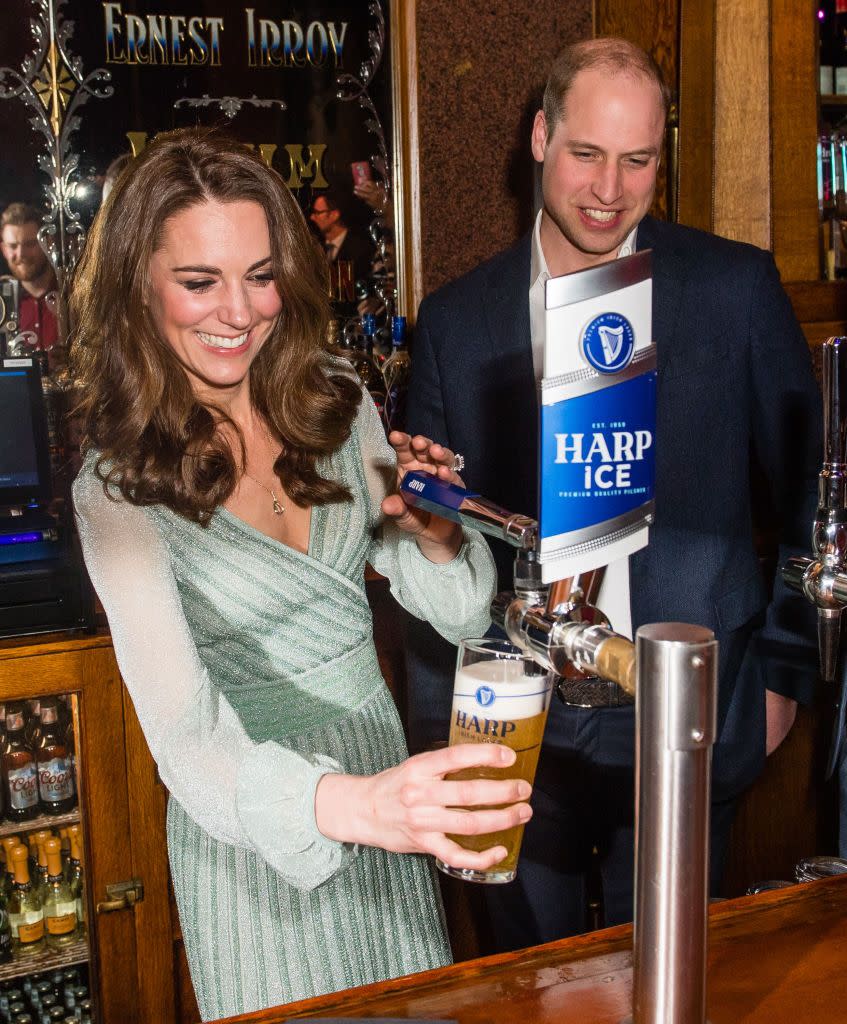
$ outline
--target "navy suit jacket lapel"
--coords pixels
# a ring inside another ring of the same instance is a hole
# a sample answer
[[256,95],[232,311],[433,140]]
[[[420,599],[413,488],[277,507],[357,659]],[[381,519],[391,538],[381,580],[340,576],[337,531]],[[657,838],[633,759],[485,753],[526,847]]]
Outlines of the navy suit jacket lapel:
[[499,436],[500,443],[507,443],[519,452],[529,453],[531,457],[520,461],[515,479],[502,487],[503,500],[517,500],[521,506],[513,509],[528,515],[536,515],[537,499],[538,405],[532,353],[529,308],[529,295],[531,256],[531,235],[527,233],[503,260],[491,267],[481,296],[482,308],[489,348],[484,361],[488,366],[496,366],[503,379],[487,382],[487,389],[498,396],[502,415],[506,421]]
[[516,368],[521,376],[520,384],[531,381],[531,394],[535,391],[531,344],[529,309],[529,284],[531,257],[531,235],[527,234],[513,249],[506,260],[488,276],[482,300],[492,354],[514,353],[516,357]]
[[[674,357],[674,343],[678,335],[678,323],[681,314],[684,282],[687,271],[685,253],[678,250],[665,235],[664,225],[647,216],[639,226],[637,237],[637,250],[652,249],[653,291],[653,339],[657,347],[658,380],[657,401],[661,405],[663,394],[662,382],[663,372]],[[660,567],[660,531],[655,526],[651,529],[649,545],[630,558],[630,599],[633,629],[649,621],[665,621],[667,617],[664,606]],[[657,437],[657,458],[661,458],[661,438]],[[661,510],[657,510],[657,515],[661,521]]]

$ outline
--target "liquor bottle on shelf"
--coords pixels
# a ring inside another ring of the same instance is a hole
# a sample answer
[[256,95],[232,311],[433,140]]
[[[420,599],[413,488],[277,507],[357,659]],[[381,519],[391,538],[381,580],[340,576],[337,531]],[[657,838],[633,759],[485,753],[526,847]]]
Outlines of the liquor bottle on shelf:
[[31,876],[34,883],[41,887],[46,882],[48,875],[48,865],[46,847],[47,840],[54,838],[50,830],[41,830],[30,836],[30,850],[34,849],[35,857],[30,859]]
[[383,376],[370,355],[376,330],[376,317],[372,314],[366,314],[361,318],[362,326],[361,340],[354,353],[352,361],[362,383],[371,396],[381,416],[385,402],[385,389]]
[[67,874],[70,857],[70,847],[69,828],[66,826],[59,829],[58,832],[61,843],[61,854],[64,869]]
[[66,705],[66,709],[62,720],[64,723],[64,737],[67,750],[73,780],[76,788],[76,781],[77,777],[76,768],[76,742],[74,730],[74,724],[70,706]]
[[39,698],[26,699],[25,706],[26,708],[24,734],[27,741],[31,747],[35,745],[39,736],[41,724],[40,719],[40,714],[41,702]]
[[21,844],[13,848],[10,853],[14,871],[14,881],[12,893],[8,902],[9,916],[13,939],[13,949],[20,955],[30,955],[44,949],[44,915],[40,895],[30,881],[27,848]]
[[67,874],[73,896],[75,901],[77,916],[80,926],[85,926],[85,905],[84,872],[82,861],[82,844],[81,827],[77,825],[69,828],[70,852],[70,857],[67,870]]
[[47,946],[52,949],[59,950],[75,941],[78,934],[78,922],[76,902],[71,884],[65,877],[62,866],[60,840],[53,838],[46,841],[45,846],[48,863],[48,878],[42,889],[42,896]]
[[4,963],[12,960],[12,934],[8,911],[7,900],[5,894],[0,894],[0,963]]
[[4,852],[5,870],[5,875],[3,881],[3,895],[7,898],[11,893],[14,880],[14,874],[13,865],[11,857],[11,850],[20,844],[20,838],[16,835],[4,837],[0,841]]
[[406,395],[411,367],[410,355],[406,346],[406,317],[395,315],[392,319],[392,353],[385,362],[382,369],[386,393],[384,419],[387,431],[405,430],[405,415]]
[[7,748],[2,757],[2,774],[7,818],[14,821],[30,820],[39,814],[37,765],[31,749],[24,736],[24,706],[19,703],[9,703],[6,712]]
[[59,711],[55,698],[45,698],[41,703],[41,731],[35,747],[39,781],[39,794],[43,811],[48,814],[60,815],[69,812],[76,804],[76,793],[71,760],[59,719]]

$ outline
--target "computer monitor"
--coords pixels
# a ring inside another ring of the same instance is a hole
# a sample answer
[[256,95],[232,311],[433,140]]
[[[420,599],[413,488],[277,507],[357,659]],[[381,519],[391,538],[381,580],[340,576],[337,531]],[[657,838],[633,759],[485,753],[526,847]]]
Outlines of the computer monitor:
[[29,359],[7,359],[0,362],[0,506],[25,506],[49,501],[52,495],[50,462],[45,405],[39,368]]

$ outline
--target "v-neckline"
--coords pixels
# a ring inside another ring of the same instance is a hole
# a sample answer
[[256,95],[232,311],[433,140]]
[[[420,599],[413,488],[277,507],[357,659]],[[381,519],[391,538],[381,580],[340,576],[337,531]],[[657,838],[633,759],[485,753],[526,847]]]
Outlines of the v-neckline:
[[215,511],[214,516],[221,515],[250,535],[286,552],[313,561],[317,561],[312,554],[312,545],[314,534],[315,505],[309,509],[309,538],[306,550],[304,551],[277,539],[253,526],[221,504]]

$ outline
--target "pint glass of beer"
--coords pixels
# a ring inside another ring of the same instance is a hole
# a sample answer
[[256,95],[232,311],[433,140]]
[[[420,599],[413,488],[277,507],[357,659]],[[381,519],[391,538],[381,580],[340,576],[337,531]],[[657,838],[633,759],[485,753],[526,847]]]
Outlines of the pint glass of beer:
[[[502,639],[467,639],[460,643],[455,677],[449,743],[500,743],[511,747],[517,754],[514,764],[507,768],[481,767],[465,769],[449,774],[446,778],[456,780],[484,778],[493,779],[521,778],[533,784],[552,691],[552,675],[535,663],[529,655]],[[437,859],[437,867],[446,874],[469,881],[490,884],[504,883],[514,880],[524,825],[519,825],[505,831],[473,836],[453,835],[449,837],[466,849],[481,851],[501,844],[508,850],[506,858],[486,871],[454,868]]]

